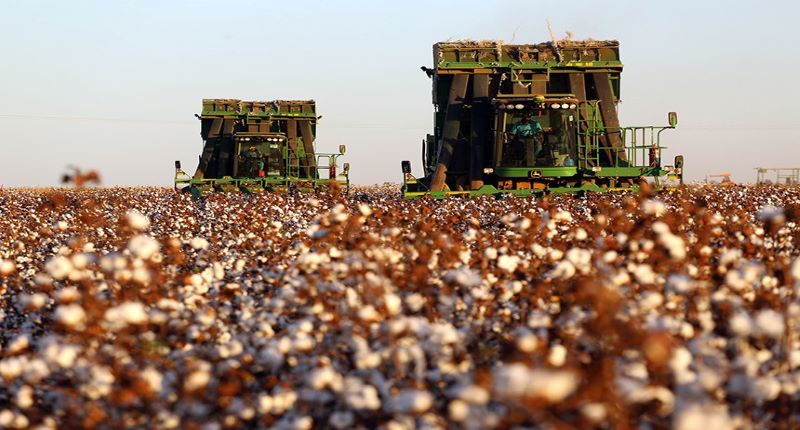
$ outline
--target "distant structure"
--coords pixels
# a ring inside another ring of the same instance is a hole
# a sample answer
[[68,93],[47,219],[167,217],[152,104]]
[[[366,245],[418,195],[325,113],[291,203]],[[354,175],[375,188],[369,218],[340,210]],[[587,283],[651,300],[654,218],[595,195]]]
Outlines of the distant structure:
[[[706,175],[706,181],[705,179],[706,184],[712,183],[724,186],[731,186],[735,185],[731,178],[731,173],[725,172],[726,173],[721,173],[709,175]],[[719,178],[719,182],[710,182],[708,178]]]
[[757,175],[757,184],[767,184],[771,183],[780,184],[800,184],[800,167],[782,168],[772,168],[756,167]]
[[62,175],[62,184],[72,185],[76,188],[82,188],[87,185],[100,185],[101,181],[99,173],[95,170],[91,170],[84,172],[79,168],[75,166],[67,166],[68,172]]

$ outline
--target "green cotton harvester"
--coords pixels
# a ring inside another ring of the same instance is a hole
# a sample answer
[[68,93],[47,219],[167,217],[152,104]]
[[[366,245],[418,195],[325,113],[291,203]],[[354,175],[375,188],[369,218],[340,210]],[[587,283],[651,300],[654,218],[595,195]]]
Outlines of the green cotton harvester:
[[345,163],[338,171],[338,158],[344,154],[346,147],[340,144],[338,153],[316,153],[315,148],[315,137],[318,118],[313,100],[301,101],[243,101],[235,99],[204,99],[202,113],[196,116],[201,122],[201,135],[204,143],[195,174],[190,177],[182,170],[180,161],[175,162],[175,187],[196,196],[209,191],[240,191],[248,193],[261,190],[275,191],[328,189],[333,185],[349,190],[349,164]]
[[433,47],[434,68],[422,67],[433,83],[434,132],[423,141],[422,158],[424,173],[420,178],[414,177],[410,161],[402,161],[403,195],[409,199],[427,195],[437,199],[452,194],[481,195],[509,194],[523,196],[545,193],[590,191],[635,190],[646,180],[658,189],[683,183],[683,156],[676,156],[673,165],[662,165],[661,132],[677,126],[677,114],[670,112],[667,126],[620,126],[616,107],[620,99],[620,78],[623,66],[619,56],[619,44],[615,41],[579,41],[563,40],[536,44],[514,45],[496,41],[461,41],[436,43]]

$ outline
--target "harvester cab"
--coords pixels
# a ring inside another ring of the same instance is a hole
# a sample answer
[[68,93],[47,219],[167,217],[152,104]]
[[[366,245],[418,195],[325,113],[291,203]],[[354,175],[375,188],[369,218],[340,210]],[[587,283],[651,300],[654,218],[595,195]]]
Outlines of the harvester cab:
[[314,101],[292,101],[250,102],[233,99],[204,99],[202,113],[197,116],[201,123],[201,134],[204,144],[195,173],[191,177],[181,169],[180,162],[176,160],[175,188],[197,195],[206,191],[233,191],[252,192],[262,190],[278,191],[293,188],[304,190],[326,189],[334,184],[349,190],[349,164],[338,173],[338,158],[346,152],[344,145],[340,145],[338,153],[316,153],[315,140],[317,120]]
[[670,113],[667,126],[620,126],[616,108],[620,98],[620,79],[622,68],[617,41],[550,41],[533,45],[509,45],[499,41],[465,41],[436,43],[433,48],[435,68],[423,68],[433,83],[434,132],[423,141],[423,177],[415,178],[409,161],[403,162],[403,195],[409,199],[426,195],[437,199],[452,194],[473,195],[527,195],[547,193],[636,189],[643,180],[653,181],[657,188],[683,182],[683,158],[678,156],[674,166],[661,166],[661,132],[677,126],[677,114]]

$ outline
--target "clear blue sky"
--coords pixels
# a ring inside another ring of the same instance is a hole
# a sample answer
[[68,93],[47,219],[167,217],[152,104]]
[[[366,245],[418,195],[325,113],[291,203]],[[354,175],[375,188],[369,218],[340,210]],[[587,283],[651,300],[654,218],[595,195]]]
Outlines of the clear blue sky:
[[420,141],[432,126],[430,82],[418,66],[432,64],[431,44],[446,39],[500,39],[522,43],[548,40],[545,20],[549,19],[558,37],[570,30],[576,38],[619,39],[624,64],[621,113],[622,123],[637,125],[666,122],[667,111],[679,112],[679,129],[665,135],[666,156],[684,153],[689,178],[697,180],[712,172],[731,171],[735,180],[754,181],[754,166],[800,166],[800,121],[796,102],[800,97],[797,77],[800,1],[607,1],[460,1],[237,1],[154,2],[150,1],[0,1],[0,149],[0,184],[6,186],[43,186],[56,184],[67,163],[100,170],[107,185],[171,185],[173,160],[179,159],[193,172],[202,144],[196,118],[202,98],[276,99],[315,99],[322,116],[317,143],[321,152],[347,143],[354,182],[364,184],[400,180],[400,160],[409,159],[419,168]]

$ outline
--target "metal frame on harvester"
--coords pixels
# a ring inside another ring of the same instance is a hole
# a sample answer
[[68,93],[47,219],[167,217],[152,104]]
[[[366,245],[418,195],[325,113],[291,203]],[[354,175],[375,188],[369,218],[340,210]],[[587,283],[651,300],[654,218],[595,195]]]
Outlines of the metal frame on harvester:
[[[683,184],[683,156],[676,156],[673,165],[661,165],[661,132],[677,127],[677,114],[670,112],[666,126],[620,126],[617,111],[620,95],[620,78],[623,66],[619,58],[618,41],[583,41],[561,41],[527,45],[511,45],[498,41],[462,41],[437,43],[433,46],[434,68],[422,67],[433,83],[434,131],[423,142],[423,175],[419,179],[413,175],[410,161],[402,161],[403,195],[407,198],[426,196],[440,199],[449,195],[508,195],[526,196],[539,194],[590,191],[638,190],[643,180],[658,189]],[[513,130],[526,120],[540,123],[538,134],[523,140]]]
[[182,170],[180,161],[175,162],[175,188],[196,196],[212,191],[236,191],[250,193],[263,190],[272,191],[286,191],[292,189],[304,191],[328,189],[332,186],[339,186],[349,191],[349,163],[344,163],[340,172],[337,159],[346,153],[346,147],[340,144],[338,153],[317,153],[315,149],[315,137],[318,118],[313,100],[242,101],[235,99],[204,99],[202,113],[196,116],[201,122],[201,134],[204,144],[195,173],[192,177]]

